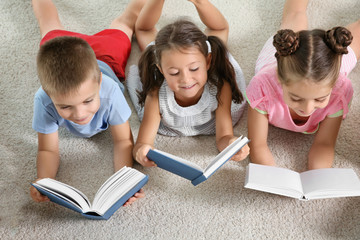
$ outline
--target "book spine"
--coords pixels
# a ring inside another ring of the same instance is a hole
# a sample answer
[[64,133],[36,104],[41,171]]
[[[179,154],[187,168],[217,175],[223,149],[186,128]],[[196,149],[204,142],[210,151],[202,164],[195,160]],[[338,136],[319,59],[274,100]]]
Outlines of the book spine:
[[201,183],[206,180],[208,179],[203,175],[200,176],[192,180],[191,183],[195,186]]

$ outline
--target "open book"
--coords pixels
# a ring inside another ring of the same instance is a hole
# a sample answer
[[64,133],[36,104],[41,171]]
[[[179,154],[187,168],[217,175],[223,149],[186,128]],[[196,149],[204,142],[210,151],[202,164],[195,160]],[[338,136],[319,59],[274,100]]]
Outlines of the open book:
[[75,211],[80,212],[84,217],[95,219],[109,219],[117,209],[121,207],[124,203],[144,186],[148,180],[148,176],[135,169],[128,167],[124,167],[115,173],[101,186],[96,194],[92,204],[84,194],[75,188],[61,182],[48,178],[41,179],[32,184],[39,192],[47,196],[52,201]]
[[178,175],[191,181],[194,186],[206,180],[225,163],[236,153],[244,146],[250,141],[245,137],[240,137],[217,155],[208,166],[204,169],[194,163],[189,161],[165,152],[156,149],[148,151],[147,157],[156,163],[158,167],[171,172]]
[[261,165],[250,163],[247,167],[245,186],[247,188],[286,196],[306,200],[326,198],[360,196],[360,181],[353,169],[329,168],[311,170],[300,173],[288,169],[270,166]]

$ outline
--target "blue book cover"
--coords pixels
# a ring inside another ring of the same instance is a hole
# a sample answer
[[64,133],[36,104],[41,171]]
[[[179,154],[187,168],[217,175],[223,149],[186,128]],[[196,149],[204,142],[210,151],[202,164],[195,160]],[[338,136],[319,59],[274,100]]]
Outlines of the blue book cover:
[[249,142],[248,137],[240,137],[226,148],[214,158],[210,164],[204,169],[194,163],[189,161],[165,152],[161,151],[157,149],[153,149],[149,150],[147,156],[150,160],[155,162],[157,165],[159,167],[191,181],[194,186],[195,186],[206,180],[224,164],[235,154],[244,146]]
[[135,169],[127,167],[124,167],[109,178],[99,189],[95,196],[93,203],[91,204],[85,195],[78,190],[66,184],[57,181],[53,179],[42,179],[32,184],[39,192],[48,197],[51,201],[80,213],[86,218],[106,220],[110,218],[114,213],[117,210],[131,197],[143,187],[148,181],[148,176]]

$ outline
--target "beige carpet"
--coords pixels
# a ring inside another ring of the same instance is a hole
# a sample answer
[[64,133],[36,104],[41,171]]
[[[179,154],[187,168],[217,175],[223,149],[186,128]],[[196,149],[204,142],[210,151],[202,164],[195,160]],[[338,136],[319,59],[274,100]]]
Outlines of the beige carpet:
[[[33,96],[39,86],[35,68],[35,59],[40,39],[37,23],[33,15],[30,0],[0,0],[0,54],[1,58],[0,105],[0,239],[7,239],[360,239],[360,197],[319,200],[305,202],[290,198],[244,189],[245,168],[249,159],[239,163],[230,162],[225,165],[208,180],[196,187],[186,180],[157,168],[146,169],[138,165],[134,167],[149,175],[149,183],[145,186],[146,198],[142,199],[129,207],[120,208],[108,221],[94,221],[85,219],[75,212],[51,203],[39,204],[30,200],[29,191],[30,182],[36,177],[37,134],[31,129]],[[265,40],[277,30],[282,15],[283,0],[213,0],[224,14],[230,23],[229,49],[241,65],[248,83],[253,75],[256,58]],[[61,130],[60,135],[61,166],[57,178],[79,189],[92,199],[97,189],[112,173],[112,142],[108,131],[87,140],[79,139]],[[65,28],[86,33],[94,33],[107,27],[112,19],[124,10],[126,0],[89,0],[85,1],[55,0]],[[348,118],[342,124],[336,148],[335,167],[352,168],[360,175],[360,96],[360,65],[349,75],[353,81],[355,93]],[[290,132],[270,127],[269,144],[279,166],[301,171],[305,169],[307,153],[314,137]],[[335,25],[345,25],[359,18],[360,4],[358,0],[329,1],[324,0],[310,2],[309,11],[310,27],[330,28]],[[157,136],[156,147],[205,166],[217,153],[214,136],[179,138]],[[186,0],[168,0],[165,5],[159,27],[183,15],[187,15],[200,25],[195,9]],[[235,128],[235,133],[239,135],[247,133],[246,114]],[[138,132],[139,122],[134,112],[130,120],[135,138]],[[135,43],[129,63],[135,63],[140,53]]]

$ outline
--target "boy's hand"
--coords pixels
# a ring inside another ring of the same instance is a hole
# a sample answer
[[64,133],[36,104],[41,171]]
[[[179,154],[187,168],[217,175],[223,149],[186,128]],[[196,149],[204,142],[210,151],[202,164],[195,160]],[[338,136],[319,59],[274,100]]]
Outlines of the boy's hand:
[[143,190],[141,189],[136,193],[135,193],[133,197],[129,198],[128,201],[122,206],[128,206],[137,200],[137,199],[142,198],[146,195],[145,194]]
[[153,161],[149,160],[146,156],[149,151],[152,147],[153,146],[146,144],[144,144],[138,148],[135,155],[135,160],[141,164],[142,165],[146,167],[152,167],[157,166]]
[[[30,195],[35,202],[48,202],[51,200],[46,196],[42,195],[34,186],[31,186],[30,189]],[[35,182],[39,180],[41,179],[36,179]]]

